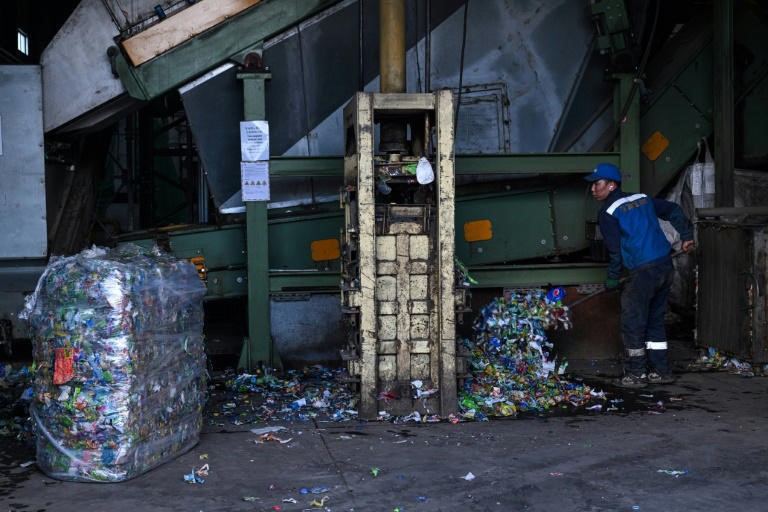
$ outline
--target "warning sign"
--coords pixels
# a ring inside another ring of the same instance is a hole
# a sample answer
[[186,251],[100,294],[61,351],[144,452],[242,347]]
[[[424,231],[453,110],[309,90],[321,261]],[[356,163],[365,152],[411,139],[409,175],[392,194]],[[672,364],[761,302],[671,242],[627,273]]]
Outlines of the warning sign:
[[261,161],[259,162],[241,162],[241,175],[242,197],[243,201],[270,201],[269,174],[268,161]]

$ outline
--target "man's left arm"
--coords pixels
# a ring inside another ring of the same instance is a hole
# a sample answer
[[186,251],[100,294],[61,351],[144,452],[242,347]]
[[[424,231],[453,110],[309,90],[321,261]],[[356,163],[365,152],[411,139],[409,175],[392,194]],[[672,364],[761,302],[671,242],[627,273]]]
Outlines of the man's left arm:
[[673,202],[654,198],[653,203],[658,217],[670,222],[679,234],[683,244],[683,249],[687,251],[689,247],[693,245],[693,228],[691,223],[679,205]]

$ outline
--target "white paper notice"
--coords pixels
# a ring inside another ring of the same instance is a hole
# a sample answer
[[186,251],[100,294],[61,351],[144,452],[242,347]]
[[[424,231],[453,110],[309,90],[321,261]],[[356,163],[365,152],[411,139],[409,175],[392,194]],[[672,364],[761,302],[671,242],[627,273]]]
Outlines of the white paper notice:
[[241,160],[245,162],[264,161],[269,160],[269,129],[267,121],[240,121],[240,128],[241,150]]
[[241,162],[242,201],[270,201],[269,177],[268,162],[263,161],[261,162]]

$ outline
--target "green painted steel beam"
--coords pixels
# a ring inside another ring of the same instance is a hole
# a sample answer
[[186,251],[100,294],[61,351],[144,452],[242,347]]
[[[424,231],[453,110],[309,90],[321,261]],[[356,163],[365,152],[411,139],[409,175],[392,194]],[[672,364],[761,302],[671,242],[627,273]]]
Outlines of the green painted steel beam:
[[277,177],[319,177],[328,176],[332,177],[336,176],[343,177],[343,157],[270,157],[270,176]]
[[[468,272],[478,283],[471,286],[475,288],[509,287],[522,286],[560,286],[603,283],[606,278],[606,265],[575,264],[573,265],[523,265],[471,267]],[[339,289],[340,277],[338,272],[327,272],[308,270],[296,270],[292,271],[270,271],[270,293],[293,291],[311,291],[329,293],[336,293]]]
[[137,67],[132,67],[121,53],[116,54],[114,62],[120,78],[130,95],[140,99],[149,100],[180,86],[246,51],[254,45],[278,33],[325,8],[337,3],[339,0],[264,0],[259,3],[226,21]]
[[[569,183],[565,183],[548,188],[528,188],[521,190],[459,197],[456,201],[455,236],[456,256],[467,265],[474,266],[529,260],[533,258],[574,253],[586,248],[585,216],[588,209],[596,204],[588,194],[588,183],[578,179]],[[467,240],[464,230],[472,221],[487,221],[491,224],[492,237],[485,240]]]
[[600,283],[605,282],[607,269],[606,264],[554,264],[550,265],[511,265],[472,267],[468,269],[469,273],[477,282],[472,288],[531,286],[551,285],[558,286]]
[[272,270],[269,275],[271,293],[279,292],[300,291],[339,292],[340,282],[340,275],[338,271],[293,270],[279,271]]
[[311,244],[316,240],[331,239],[338,240],[340,231],[344,223],[344,214],[337,203],[330,203],[326,205],[336,210],[322,213],[315,213],[311,215],[298,215],[269,219],[269,259],[271,269],[289,269],[338,270],[340,264],[339,259],[327,262],[315,262],[312,258]]
[[616,164],[621,168],[622,178],[622,189],[626,192],[639,192],[641,188],[640,165],[640,127],[639,90],[633,76],[629,74],[621,74],[616,76],[618,83],[614,90],[614,121],[621,127],[618,136],[618,146],[621,164]]
[[[527,153],[504,155],[457,155],[455,159],[456,173],[460,175],[499,174],[555,174],[590,173],[598,163],[607,162],[620,166],[620,153],[604,152],[602,153]],[[343,176],[343,157],[273,157],[270,162],[270,176],[293,177],[318,176]]]
[[523,153],[508,155],[457,155],[455,159],[455,166],[457,175],[488,174],[557,174],[590,173],[598,163],[606,162],[620,166],[620,154],[611,152],[604,153]]
[[216,299],[242,297],[247,295],[248,291],[247,269],[244,267],[240,269],[229,269],[212,271],[208,272],[206,281],[207,293],[203,300],[207,301]]
[[[498,265],[469,267],[469,273],[477,282],[472,288],[518,287],[523,286],[561,286],[602,283],[606,280],[606,264],[551,264],[549,265]],[[270,274],[270,292],[303,291],[313,291],[331,293],[338,291],[340,279],[339,273],[308,270],[273,271]]]

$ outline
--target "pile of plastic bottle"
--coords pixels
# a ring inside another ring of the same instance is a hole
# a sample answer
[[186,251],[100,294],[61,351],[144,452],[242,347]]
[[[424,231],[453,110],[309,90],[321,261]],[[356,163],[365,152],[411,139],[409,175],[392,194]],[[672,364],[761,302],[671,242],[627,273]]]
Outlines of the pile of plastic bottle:
[[37,432],[37,465],[53,478],[80,481],[121,481],[137,476],[192,447],[199,439],[206,388],[205,358],[202,333],[204,286],[191,262],[130,245],[116,249],[93,248],[74,256],[52,260],[41,277],[36,290],[27,303],[25,314],[30,323],[35,367],[34,393],[30,410]]
[[724,354],[714,347],[700,348],[697,358],[693,362],[688,365],[688,370],[697,371],[727,371],[731,373],[746,376],[765,375],[768,370],[768,364],[761,368],[759,366],[753,367],[749,362]]
[[473,340],[465,339],[461,341],[471,353],[469,364],[469,376],[460,392],[460,409],[464,419],[484,420],[489,416],[514,416],[523,411],[545,411],[560,403],[582,405],[590,399],[590,387],[567,382],[562,376],[568,363],[558,364],[552,353],[553,346],[546,336],[546,330],[571,327],[567,308],[562,305],[564,291],[559,287],[547,293],[540,290],[515,293],[495,299],[483,307],[473,325],[475,336]]

